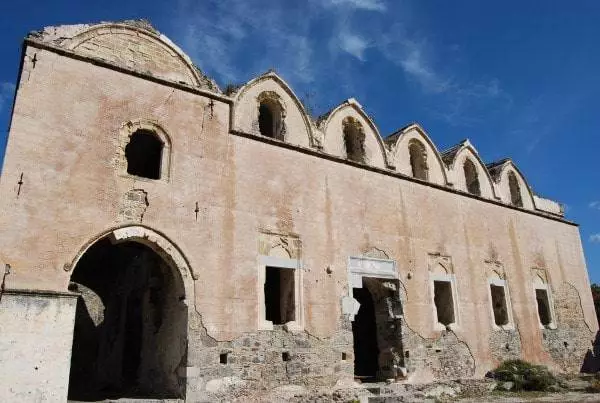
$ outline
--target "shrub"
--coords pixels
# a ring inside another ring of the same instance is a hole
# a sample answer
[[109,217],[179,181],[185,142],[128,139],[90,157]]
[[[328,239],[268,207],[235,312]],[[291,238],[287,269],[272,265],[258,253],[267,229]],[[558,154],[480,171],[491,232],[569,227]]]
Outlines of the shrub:
[[556,379],[544,365],[535,365],[522,360],[509,360],[503,362],[500,366],[493,371],[494,379],[504,382],[512,382],[514,385],[513,390],[517,391],[521,390],[532,391],[545,391],[552,385],[556,384]]
[[596,379],[594,380],[593,380],[586,390],[588,392],[595,393],[599,393],[600,391],[600,380]]

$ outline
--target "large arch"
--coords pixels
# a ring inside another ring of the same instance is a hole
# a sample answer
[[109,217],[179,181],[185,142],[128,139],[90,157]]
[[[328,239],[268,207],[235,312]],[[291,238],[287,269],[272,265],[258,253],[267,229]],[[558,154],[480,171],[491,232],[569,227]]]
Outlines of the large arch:
[[[148,24],[138,23],[103,23],[85,27],[82,31],[77,25],[70,30],[80,31],[62,42],[62,46],[72,51],[92,57],[101,59],[143,72],[150,72],[154,75],[193,86],[207,86],[207,81],[202,78],[189,57],[176,45],[169,39],[155,30]],[[121,43],[129,43],[145,51],[133,52]]]
[[235,91],[233,109],[231,119],[231,127],[235,131],[260,135],[259,118],[259,110],[262,102],[267,101],[278,104],[281,110],[282,132],[277,138],[288,143],[304,147],[319,147],[319,139],[315,138],[311,120],[306,112],[302,103],[287,83],[272,70],[251,80]]
[[463,167],[464,163],[468,159],[472,161],[477,171],[480,184],[481,197],[492,199],[498,199],[497,193],[491,176],[486,166],[481,159],[477,151],[468,139],[461,142],[461,143],[442,153],[442,157],[448,168],[449,178],[454,186],[458,189],[467,192],[467,187],[464,176]]
[[365,112],[362,107],[354,98],[350,98],[326,114],[319,118],[317,124],[324,134],[323,147],[324,152],[343,158],[346,156],[344,145],[343,127],[342,123],[346,118],[351,117],[361,124],[364,130],[365,138],[366,165],[370,165],[380,168],[385,169],[390,167],[386,147],[377,127],[373,121]]
[[507,158],[490,164],[487,167],[498,189],[498,194],[502,201],[508,204],[511,204],[511,190],[509,180],[509,175],[513,174],[518,183],[518,189],[520,193],[523,208],[533,210],[534,208],[534,195],[527,181],[521,172],[511,159]]
[[79,400],[115,398],[185,398],[187,383],[187,356],[189,325],[195,310],[193,280],[189,264],[179,249],[165,236],[145,226],[126,226],[107,231],[96,236],[81,249],[73,261],[69,289],[79,293],[74,331],[69,392],[69,398]]
[[389,136],[385,139],[386,143],[391,147],[392,163],[396,170],[402,173],[411,176],[411,171],[409,149],[409,144],[411,140],[416,140],[420,142],[425,146],[427,153],[427,162],[429,169],[429,176],[428,181],[442,185],[446,185],[448,181],[446,170],[438,149],[422,127],[415,123],[401,129]]

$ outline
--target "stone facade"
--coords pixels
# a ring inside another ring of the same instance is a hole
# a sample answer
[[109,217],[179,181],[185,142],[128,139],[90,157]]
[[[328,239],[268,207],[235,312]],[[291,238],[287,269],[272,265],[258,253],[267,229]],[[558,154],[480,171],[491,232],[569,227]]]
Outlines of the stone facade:
[[385,138],[357,101],[351,98],[317,119],[309,116],[288,84],[272,71],[224,93],[192,64],[180,49],[144,21],[54,27],[30,34],[26,39],[0,187],[0,263],[8,268],[0,301],[1,401],[62,401],[69,398],[155,397],[201,401],[245,397],[286,384],[330,388],[358,377],[411,383],[458,378],[480,378],[502,360],[520,357],[562,371],[578,371],[598,329],[577,225],[565,219],[560,205],[536,195],[511,159],[486,165],[468,140],[440,153],[421,126],[413,124]]

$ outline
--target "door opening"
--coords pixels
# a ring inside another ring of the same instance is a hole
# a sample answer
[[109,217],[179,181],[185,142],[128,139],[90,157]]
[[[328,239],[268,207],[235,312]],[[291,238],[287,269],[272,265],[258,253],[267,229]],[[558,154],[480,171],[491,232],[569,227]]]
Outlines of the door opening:
[[377,380],[379,349],[377,339],[377,329],[374,302],[372,295],[366,287],[353,289],[353,296],[360,304],[359,310],[352,323],[352,327],[354,342],[354,376],[364,382],[373,382]]
[[185,303],[185,293],[178,281],[177,274],[160,255],[148,246],[130,241],[114,244],[107,238],[103,238],[90,247],[78,262],[71,277],[70,290],[81,293],[77,303],[74,331],[68,396],[70,400],[91,401],[120,398],[183,398],[185,393],[185,378],[182,370],[186,364],[187,326],[187,307]]

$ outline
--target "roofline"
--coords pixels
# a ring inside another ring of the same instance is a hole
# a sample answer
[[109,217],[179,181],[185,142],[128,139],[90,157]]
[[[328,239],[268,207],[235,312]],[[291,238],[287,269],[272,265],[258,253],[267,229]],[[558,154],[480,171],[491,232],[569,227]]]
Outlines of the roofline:
[[21,70],[22,66],[26,47],[29,46],[44,50],[77,60],[87,62],[91,64],[140,78],[160,84],[198,95],[206,96],[206,97],[230,104],[234,102],[232,98],[221,94],[204,89],[192,87],[186,84],[183,84],[158,77],[152,75],[116,65],[106,61],[89,56],[82,55],[72,51],[54,45],[29,38],[25,38],[23,45],[23,50],[21,58]]
[[[227,103],[232,109],[234,102],[233,98],[207,90],[193,87],[123,67],[98,59],[89,56],[85,56],[56,46],[29,38],[25,38],[22,45],[21,57],[17,80],[9,122],[7,134],[7,145],[14,112],[15,103],[22,75],[26,49],[29,46],[73,59],[85,62],[142,79],[190,93]],[[485,198],[464,192],[447,186],[425,181],[394,171],[358,163],[325,153],[319,150],[311,149],[248,133],[232,130],[230,125],[229,133],[272,144],[329,160],[405,180],[459,195],[479,200],[488,203],[534,215],[578,227],[579,224],[561,217],[546,213],[540,210],[529,210],[506,204],[498,200]],[[374,125],[370,117],[363,111],[369,122]],[[481,163],[487,172],[487,166],[480,160]],[[383,155],[387,166],[387,154]],[[384,139],[379,135],[382,146]]]

